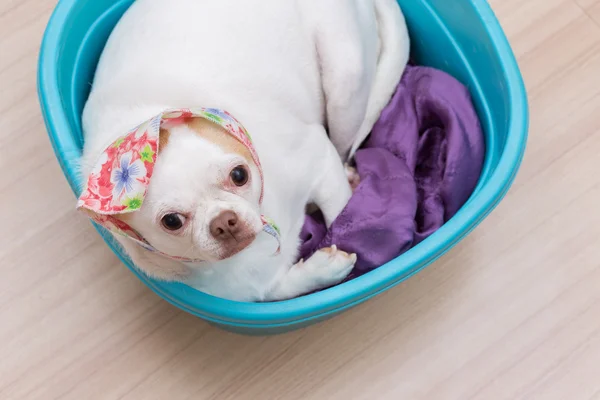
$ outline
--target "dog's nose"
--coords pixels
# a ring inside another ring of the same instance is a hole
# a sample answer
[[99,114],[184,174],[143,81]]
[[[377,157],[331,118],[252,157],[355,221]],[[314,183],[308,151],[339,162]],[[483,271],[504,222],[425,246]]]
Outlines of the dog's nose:
[[236,237],[240,231],[240,225],[238,222],[238,217],[236,213],[232,211],[223,211],[216,217],[212,220],[209,226],[210,233],[215,239],[222,240],[226,240],[230,238],[236,238]]

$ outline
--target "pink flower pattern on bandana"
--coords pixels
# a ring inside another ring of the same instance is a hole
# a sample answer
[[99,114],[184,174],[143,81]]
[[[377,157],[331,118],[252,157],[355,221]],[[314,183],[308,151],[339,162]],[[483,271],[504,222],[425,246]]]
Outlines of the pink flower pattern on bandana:
[[[137,232],[127,224],[113,215],[133,212],[141,208],[147,191],[159,151],[159,135],[161,126],[165,128],[183,123],[190,118],[204,118],[218,125],[248,148],[259,171],[261,183],[260,203],[263,198],[263,172],[250,136],[243,126],[227,111],[207,108],[181,109],[168,110],[143,123],[115,141],[104,150],[87,179],[85,187],[77,203],[77,209],[86,211],[93,221],[114,233],[128,237],[146,249],[170,258],[185,262],[196,262],[203,261],[167,255],[155,249]],[[278,227],[265,216],[261,216],[263,231],[277,240],[279,252],[280,234]]]

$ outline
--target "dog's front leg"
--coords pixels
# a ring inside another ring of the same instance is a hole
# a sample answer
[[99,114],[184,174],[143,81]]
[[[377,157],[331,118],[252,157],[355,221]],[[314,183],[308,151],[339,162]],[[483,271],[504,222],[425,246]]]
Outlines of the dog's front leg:
[[349,181],[350,177],[339,156],[331,143],[328,139],[324,144],[326,151],[322,159],[322,167],[317,176],[311,199],[323,213],[327,227],[330,227],[333,222],[348,203],[352,195],[352,188]]
[[356,254],[351,254],[338,250],[336,246],[332,246],[318,251],[306,261],[302,260],[294,265],[288,270],[277,278],[274,285],[268,292],[265,297],[265,301],[273,301],[289,299],[321,289],[329,287],[339,283],[346,278],[353,268],[357,258]]

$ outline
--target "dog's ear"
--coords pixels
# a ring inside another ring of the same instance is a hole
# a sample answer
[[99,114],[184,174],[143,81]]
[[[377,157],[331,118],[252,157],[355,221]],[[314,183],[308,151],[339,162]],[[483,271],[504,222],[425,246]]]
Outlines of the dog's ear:
[[104,150],[87,178],[84,189],[77,202],[77,209],[86,212],[94,222],[117,234],[129,237],[151,251],[152,249],[140,234],[127,223],[127,219],[118,217],[138,210],[142,207],[153,172],[160,149],[164,149],[168,144],[170,133],[167,127],[184,121],[187,115],[182,112],[171,112],[156,116],[124,135],[118,138]]
[[[86,212],[93,221],[114,232],[129,237],[143,245],[147,245],[142,236],[125,222],[115,216],[136,211],[141,208],[152,176],[159,149],[160,124],[161,115],[144,123],[138,127],[117,139],[104,150],[86,180],[85,187],[77,202],[77,209]],[[168,134],[164,140],[168,140]]]

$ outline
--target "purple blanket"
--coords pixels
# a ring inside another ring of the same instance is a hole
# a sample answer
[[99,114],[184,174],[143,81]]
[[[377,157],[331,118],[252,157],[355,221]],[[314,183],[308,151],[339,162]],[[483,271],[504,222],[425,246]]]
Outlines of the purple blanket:
[[301,257],[307,258],[318,249],[336,244],[340,249],[358,254],[356,267],[348,279],[361,275],[395,258],[428,237],[456,213],[469,197],[476,185],[482,169],[484,157],[484,137],[468,91],[462,84],[444,72],[426,67],[408,66],[394,96],[382,113],[369,138],[355,156],[355,164],[362,181],[345,208],[328,231],[319,213],[307,216],[301,235]]

